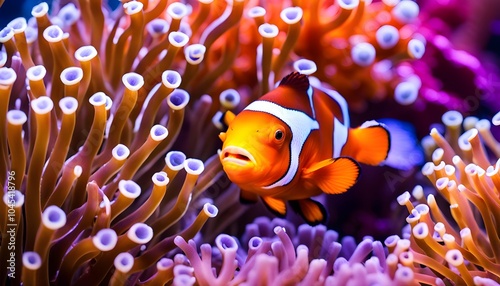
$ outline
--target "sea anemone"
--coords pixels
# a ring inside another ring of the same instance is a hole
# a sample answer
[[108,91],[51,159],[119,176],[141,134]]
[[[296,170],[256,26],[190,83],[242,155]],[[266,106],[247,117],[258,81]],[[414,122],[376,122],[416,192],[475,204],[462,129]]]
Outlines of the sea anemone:
[[[500,160],[490,160],[499,157],[500,145],[492,135],[490,121],[473,117],[464,118],[458,111],[449,111],[442,116],[446,130],[444,137],[436,128],[432,129],[430,137],[423,141],[432,160],[423,166],[422,172],[434,186],[441,198],[437,198],[433,192],[427,194],[421,186],[417,186],[412,193],[414,202],[410,193],[406,192],[397,199],[400,204],[407,207],[410,214],[407,219],[409,227],[404,235],[409,247],[404,259],[410,259],[409,264],[417,265],[416,270],[420,273],[431,271],[441,278],[457,284],[478,285],[493,285],[500,282],[500,236],[498,232],[500,220],[500,204],[498,171],[500,167]],[[500,125],[498,113],[492,120],[493,125]],[[398,260],[403,263],[401,256]]]
[[[387,259],[383,243],[366,236],[358,245],[351,236],[343,237],[339,243],[339,234],[321,225],[317,226],[301,225],[297,229],[287,221],[260,217],[247,226],[241,241],[226,234],[220,234],[216,239],[214,248],[207,244],[203,244],[198,248],[194,241],[187,242],[180,236],[176,238],[175,243],[186,255],[177,255],[170,265],[174,274],[169,279],[180,279],[201,285],[370,285],[374,284],[387,285],[408,285],[413,281],[413,273],[409,267],[392,265]],[[177,267],[183,269],[187,267],[190,271],[176,272]]]
[[[80,2],[78,7],[71,3],[59,9],[56,15],[48,15],[49,6],[44,2],[33,8],[31,21],[17,17],[0,32],[4,48],[1,52],[0,85],[1,108],[0,177],[3,189],[1,258],[10,264],[0,270],[1,277],[10,277],[15,284],[56,283],[65,285],[87,283],[98,284],[104,281],[114,284],[122,283],[131,275],[139,276],[175,247],[172,239],[180,234],[188,239],[194,237],[208,219],[216,216],[218,210],[212,203],[196,200],[223,173],[214,152],[202,154],[191,145],[177,142],[178,135],[190,136],[189,132],[181,132],[183,124],[191,124],[192,130],[201,129],[201,124],[185,118],[186,107],[190,101],[195,101],[189,109],[206,119],[212,100],[208,95],[193,99],[180,85],[187,77],[172,69],[174,59],[177,66],[200,64],[204,48],[193,44],[186,52],[187,60],[181,60],[178,52],[188,43],[189,35],[180,31],[180,22],[187,12],[187,7],[180,3],[169,4],[165,18],[159,18],[167,3],[158,3],[148,12],[141,2],[124,3],[114,14],[99,3]],[[200,140],[215,143],[208,132],[206,138],[196,136]],[[188,158],[186,154],[205,159]]]
[[457,111],[449,111],[443,115],[442,120],[446,131],[443,136],[435,127],[431,131],[431,135],[422,141],[431,161],[424,165],[421,172],[434,186],[436,191],[418,185],[411,192],[405,192],[398,197],[398,203],[406,207],[410,215],[406,218],[407,226],[403,228],[402,235],[390,235],[382,243],[366,236],[357,246],[353,237],[346,236],[339,242],[337,233],[322,226],[300,225],[297,230],[290,222],[279,219],[258,218],[248,225],[240,240],[225,234],[219,235],[215,241],[216,249],[205,243],[198,247],[193,240],[187,241],[179,236],[173,241],[186,255],[178,256],[172,266],[191,267],[187,277],[201,285],[347,285],[370,285],[374,283],[385,285],[496,285],[500,282],[500,237],[498,233],[500,218],[500,181],[498,174],[500,167],[500,159],[492,160],[500,155],[500,144],[491,133],[492,124],[496,126],[500,125],[500,112],[491,121],[474,117],[465,118]]

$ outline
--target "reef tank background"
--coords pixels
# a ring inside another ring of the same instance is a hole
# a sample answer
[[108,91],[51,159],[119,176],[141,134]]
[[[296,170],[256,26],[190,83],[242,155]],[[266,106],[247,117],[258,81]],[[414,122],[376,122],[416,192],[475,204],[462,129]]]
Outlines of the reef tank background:
[[[385,285],[497,285],[500,281],[500,198],[498,124],[500,78],[498,74],[500,1],[318,1],[122,1],[116,11],[98,1],[57,1],[50,5],[6,0],[0,10],[2,51],[0,57],[0,180],[4,194],[0,212],[1,244],[0,251],[2,284],[36,285],[110,284],[189,285],[367,285],[375,283]],[[393,146],[406,148],[391,156],[391,166],[363,167],[360,182],[346,194],[321,197],[330,212],[328,225],[305,226],[299,217],[290,212],[286,219],[275,218],[261,205],[244,205],[239,202],[237,188],[224,176],[217,156],[220,115],[228,109],[237,112],[271,88],[283,76],[294,70],[316,77],[324,85],[338,90],[349,102],[353,127],[373,118],[415,136],[394,136]]]

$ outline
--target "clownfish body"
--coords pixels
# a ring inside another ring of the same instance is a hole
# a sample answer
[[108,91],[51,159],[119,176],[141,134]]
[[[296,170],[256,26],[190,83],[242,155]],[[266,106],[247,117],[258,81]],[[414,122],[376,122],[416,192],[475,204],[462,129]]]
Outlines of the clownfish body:
[[322,193],[338,194],[346,191],[356,183],[360,173],[358,162],[377,166],[386,158],[390,148],[390,137],[388,131],[381,125],[372,120],[355,129],[349,128],[349,118],[347,104],[343,97],[335,91],[326,89],[314,81],[311,85],[307,76],[297,73],[292,73],[282,79],[278,87],[250,104],[236,116],[230,113],[226,114],[227,131],[220,134],[223,144],[220,157],[224,169],[230,180],[241,188],[241,201],[256,202],[260,196],[265,205],[278,216],[285,216],[287,209],[286,202],[310,224],[324,223],[326,219],[326,210],[320,203],[310,198]]

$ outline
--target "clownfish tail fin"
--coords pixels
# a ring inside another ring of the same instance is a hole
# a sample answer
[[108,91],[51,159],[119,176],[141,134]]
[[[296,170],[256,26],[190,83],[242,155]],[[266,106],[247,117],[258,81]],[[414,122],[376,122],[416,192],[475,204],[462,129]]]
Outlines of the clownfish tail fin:
[[320,203],[314,200],[310,199],[304,199],[298,200],[290,201],[290,205],[294,211],[298,213],[308,224],[313,226],[320,224],[325,224],[327,220],[327,212],[324,206]]
[[385,126],[375,121],[367,121],[357,128],[349,130],[348,140],[341,153],[342,156],[348,156],[353,158],[358,162],[370,165],[378,165],[387,158],[391,145],[389,132],[385,127]]

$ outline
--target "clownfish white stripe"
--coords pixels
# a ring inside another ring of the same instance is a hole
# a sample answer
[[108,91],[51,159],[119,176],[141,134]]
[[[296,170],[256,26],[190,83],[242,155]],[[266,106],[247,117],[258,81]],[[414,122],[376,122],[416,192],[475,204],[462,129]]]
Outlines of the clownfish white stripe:
[[349,114],[348,109],[348,105],[344,97],[337,92],[337,91],[326,88],[321,85],[320,81],[316,78],[310,77],[310,84],[315,88],[325,93],[326,94],[334,100],[339,106],[341,108],[344,125],[348,127],[350,126]]
[[283,218],[287,212],[287,203],[310,224],[314,225],[326,222],[327,211],[322,204],[312,199],[322,193],[331,194],[344,193],[356,183],[360,174],[360,167],[358,162],[371,165],[378,165],[386,159],[390,148],[390,134],[383,125],[370,121],[355,129],[351,129],[347,102],[339,93],[324,85],[316,78],[297,72],[292,72],[281,80],[277,87],[249,105],[237,115],[227,111],[223,121],[228,125],[227,131],[219,133],[219,138],[224,142],[219,156],[224,170],[231,181],[240,187],[240,201],[245,202],[257,202],[261,197],[263,203],[275,214]]
[[328,95],[333,100],[338,104],[342,112],[343,123],[336,118],[334,120],[333,145],[333,157],[335,158],[340,156],[342,149],[346,143],[348,138],[348,131],[350,124],[347,101],[336,91],[330,89],[324,88],[316,78],[311,77],[310,80],[311,86],[312,86]]
[[307,88],[307,93],[309,100],[310,105],[312,112],[313,118],[316,119],[316,115],[313,101],[313,87],[311,86],[309,86],[308,90]]
[[271,185],[264,187],[266,189],[271,189],[277,187],[286,185],[292,181],[297,172],[299,164],[299,156],[304,144],[312,130],[319,129],[319,125],[317,121],[310,117],[302,111],[287,109],[275,103],[267,101],[258,100],[247,106],[244,110],[262,112],[270,114],[278,118],[288,125],[292,133],[292,139],[290,143],[290,160],[288,169],[283,177]]
[[336,117],[334,120],[333,145],[333,158],[339,157],[343,148],[347,141],[348,133],[348,127],[340,122]]

